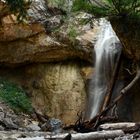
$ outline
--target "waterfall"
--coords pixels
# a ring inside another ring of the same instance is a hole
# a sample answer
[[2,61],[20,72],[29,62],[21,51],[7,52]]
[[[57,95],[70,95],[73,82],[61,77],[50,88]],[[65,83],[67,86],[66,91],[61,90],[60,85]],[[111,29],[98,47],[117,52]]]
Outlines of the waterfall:
[[94,73],[92,77],[91,81],[89,84],[89,92],[87,106],[86,119],[90,119],[94,117],[100,110],[107,91],[108,85],[113,73],[114,65],[115,67],[115,62],[120,55],[121,51],[121,46],[119,41],[115,33],[112,28],[110,23],[104,19],[102,19],[100,25],[101,23],[101,27],[100,32],[97,38],[94,49],[95,59],[95,64],[94,69],[95,67]]

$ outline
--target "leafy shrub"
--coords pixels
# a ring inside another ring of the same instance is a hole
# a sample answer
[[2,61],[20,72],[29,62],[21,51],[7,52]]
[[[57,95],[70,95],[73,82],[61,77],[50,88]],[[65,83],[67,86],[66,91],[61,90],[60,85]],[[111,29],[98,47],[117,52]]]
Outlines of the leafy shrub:
[[1,100],[8,104],[14,111],[19,112],[19,111],[21,112],[30,113],[32,112],[32,108],[31,103],[29,99],[26,95],[22,88],[21,88],[14,84],[1,79],[0,80],[0,100]]

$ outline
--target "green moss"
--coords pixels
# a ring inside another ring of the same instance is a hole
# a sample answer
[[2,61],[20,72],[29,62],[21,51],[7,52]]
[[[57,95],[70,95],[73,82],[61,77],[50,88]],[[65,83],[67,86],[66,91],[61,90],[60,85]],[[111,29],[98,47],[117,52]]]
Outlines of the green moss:
[[1,100],[8,104],[14,111],[19,112],[31,113],[33,109],[32,110],[31,102],[27,96],[26,97],[25,91],[21,88],[17,86],[17,85],[2,79],[0,79],[0,100]]

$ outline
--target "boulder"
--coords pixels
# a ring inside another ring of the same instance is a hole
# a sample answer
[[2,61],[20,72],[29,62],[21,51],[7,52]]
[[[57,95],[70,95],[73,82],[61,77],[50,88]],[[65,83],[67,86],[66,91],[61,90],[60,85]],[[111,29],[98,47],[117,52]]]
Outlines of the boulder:
[[139,20],[131,19],[124,18],[124,19],[117,18],[114,18],[110,19],[112,25],[118,37],[123,45],[123,51],[125,55],[129,58],[134,60],[135,61],[139,61],[140,59],[140,44],[139,41],[140,43],[139,35],[140,37],[139,25],[138,27],[139,23],[140,25]]

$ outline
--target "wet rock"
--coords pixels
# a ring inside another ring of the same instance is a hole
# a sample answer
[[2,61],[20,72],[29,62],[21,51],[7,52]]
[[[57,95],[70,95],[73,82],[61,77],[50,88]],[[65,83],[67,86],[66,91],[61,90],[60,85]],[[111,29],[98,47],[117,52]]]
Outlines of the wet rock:
[[50,125],[51,131],[55,133],[59,133],[62,132],[62,121],[58,119],[53,118],[48,121],[48,125]]
[[53,118],[51,119],[50,119],[44,123],[40,124],[42,123],[39,124],[41,128],[42,131],[48,131],[53,133],[54,134],[61,133],[62,131],[62,125],[63,125],[61,120]]

